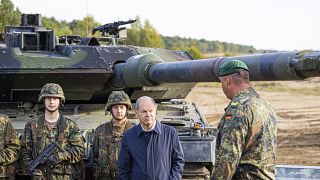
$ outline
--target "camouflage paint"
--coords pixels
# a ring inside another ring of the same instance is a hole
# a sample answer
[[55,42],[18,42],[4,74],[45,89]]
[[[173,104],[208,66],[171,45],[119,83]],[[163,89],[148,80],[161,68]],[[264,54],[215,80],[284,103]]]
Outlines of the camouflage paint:
[[42,68],[59,68],[68,67],[74,64],[76,64],[87,57],[87,52],[83,50],[78,50],[73,53],[71,57],[65,56],[60,54],[56,54],[30,53],[22,53],[19,48],[15,48],[13,49],[12,50],[12,54],[13,58],[17,59],[21,64],[21,68],[24,69],[33,68],[31,69],[37,68],[41,69]]

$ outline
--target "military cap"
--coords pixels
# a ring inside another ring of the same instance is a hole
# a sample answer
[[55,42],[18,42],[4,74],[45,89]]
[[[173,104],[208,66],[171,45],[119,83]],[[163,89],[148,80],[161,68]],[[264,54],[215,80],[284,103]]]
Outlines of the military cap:
[[231,60],[227,62],[220,66],[218,74],[220,76],[225,76],[236,73],[242,70],[245,70],[249,72],[249,68],[246,65],[246,64],[239,60]]

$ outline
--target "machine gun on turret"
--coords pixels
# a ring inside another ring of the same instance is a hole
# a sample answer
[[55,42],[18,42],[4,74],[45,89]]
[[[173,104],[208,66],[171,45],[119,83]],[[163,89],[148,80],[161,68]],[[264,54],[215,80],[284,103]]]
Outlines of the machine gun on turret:
[[137,21],[135,20],[129,20],[127,21],[118,21],[113,23],[109,23],[93,28],[92,33],[93,34],[94,34],[98,31],[102,32],[102,36],[106,37],[107,35],[116,37],[118,36],[120,31],[125,29],[125,27],[120,27],[120,26],[128,24],[131,24]]

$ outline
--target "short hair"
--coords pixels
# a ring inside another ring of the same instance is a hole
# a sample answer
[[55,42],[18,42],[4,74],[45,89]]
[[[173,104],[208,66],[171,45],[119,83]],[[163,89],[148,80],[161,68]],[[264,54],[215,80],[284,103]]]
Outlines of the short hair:
[[231,78],[234,83],[238,85],[242,83],[246,83],[249,84],[250,82],[250,77],[249,72],[245,70],[242,70],[238,72],[231,75]]
[[148,96],[143,96],[139,98],[138,98],[135,104],[135,109],[139,109],[139,106],[142,100],[147,99],[149,99],[151,101],[155,108],[157,108],[156,104],[153,98],[152,98]]

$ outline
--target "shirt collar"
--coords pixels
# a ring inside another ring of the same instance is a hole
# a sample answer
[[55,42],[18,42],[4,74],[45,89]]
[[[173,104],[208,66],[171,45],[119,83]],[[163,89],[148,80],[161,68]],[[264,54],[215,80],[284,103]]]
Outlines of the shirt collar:
[[149,130],[145,130],[141,124],[140,125],[143,131],[145,132],[149,132],[153,131],[156,125],[156,120],[155,120],[152,126]]
[[152,127],[149,131],[144,131],[141,125],[141,124],[137,126],[136,130],[137,134],[137,136],[138,136],[144,132],[148,132],[153,131],[157,133],[157,134],[161,134],[161,123],[159,121],[155,120],[155,122]]

